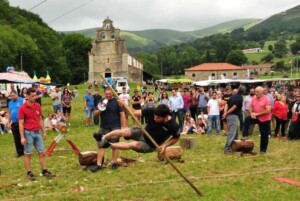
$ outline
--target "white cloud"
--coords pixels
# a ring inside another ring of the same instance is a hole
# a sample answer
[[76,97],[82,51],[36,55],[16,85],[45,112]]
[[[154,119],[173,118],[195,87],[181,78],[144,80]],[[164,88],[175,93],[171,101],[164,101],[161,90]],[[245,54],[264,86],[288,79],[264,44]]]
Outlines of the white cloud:
[[[207,27],[230,20],[246,18],[264,18],[293,7],[299,4],[299,0],[238,0],[148,0],[64,0],[48,0],[31,11],[38,14],[46,23],[76,8],[85,3],[90,2],[84,6],[48,24],[56,30],[77,30],[102,26],[102,21],[108,16],[114,21],[114,25],[123,30],[142,30],[147,29],[162,28],[178,30],[195,30]],[[45,0],[28,0],[24,1],[16,0],[9,0],[10,4],[14,6],[18,6],[28,10]]]

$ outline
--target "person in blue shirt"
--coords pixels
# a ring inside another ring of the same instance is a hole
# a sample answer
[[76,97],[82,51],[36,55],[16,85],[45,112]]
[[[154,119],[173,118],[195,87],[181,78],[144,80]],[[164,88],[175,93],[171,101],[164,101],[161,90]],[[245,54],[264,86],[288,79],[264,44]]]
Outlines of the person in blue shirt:
[[17,154],[16,157],[20,157],[24,155],[24,147],[21,143],[20,135],[19,130],[19,125],[18,112],[21,105],[23,105],[24,101],[24,99],[20,97],[18,97],[18,93],[14,90],[13,89],[10,93],[10,96],[11,100],[8,105],[10,115],[8,116],[10,117],[9,122],[9,127],[12,131],[14,139],[15,146]]
[[92,126],[92,120],[94,109],[94,98],[92,94],[92,89],[90,88],[88,88],[87,92],[84,96],[84,107],[86,118],[85,125],[86,127],[91,126]]

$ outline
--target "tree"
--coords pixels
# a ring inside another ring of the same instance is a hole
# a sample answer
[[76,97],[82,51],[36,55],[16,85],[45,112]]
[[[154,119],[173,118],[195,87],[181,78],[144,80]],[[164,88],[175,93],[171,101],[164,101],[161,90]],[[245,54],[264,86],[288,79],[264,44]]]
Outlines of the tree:
[[286,44],[286,41],[284,40],[281,40],[277,41],[274,45],[274,47],[275,57],[282,58],[288,51]]
[[272,52],[274,48],[273,49],[273,45],[270,44],[268,47],[268,49],[271,53]]
[[243,64],[247,62],[247,58],[241,50],[231,50],[229,54],[227,56],[226,61],[229,63],[240,66]]
[[274,57],[275,56],[271,53],[268,54],[261,59],[262,62],[268,63],[273,61]]
[[291,45],[291,51],[293,55],[297,55],[299,53],[300,49],[300,37],[299,37],[295,40],[297,41],[292,44]]
[[152,75],[159,74],[161,73],[160,65],[158,64],[158,60],[157,55],[148,53],[143,53],[139,52],[141,53],[135,53],[134,55],[137,59],[143,63],[144,71],[145,71]]
[[37,46],[36,44],[30,36],[22,34],[17,30],[8,25],[2,25],[4,26],[0,26],[0,66],[1,66],[5,67],[9,65],[13,66],[17,68],[20,67],[20,57],[21,53],[25,57],[26,55],[30,55],[36,52],[37,50]]
[[79,83],[84,81],[84,73],[88,74],[88,53],[92,47],[91,43],[91,39],[86,37],[81,34],[77,34],[76,33],[72,34],[69,34],[64,36],[62,41],[62,45],[64,50],[64,57],[65,55],[67,65],[71,72],[71,80],[73,84],[79,84]]

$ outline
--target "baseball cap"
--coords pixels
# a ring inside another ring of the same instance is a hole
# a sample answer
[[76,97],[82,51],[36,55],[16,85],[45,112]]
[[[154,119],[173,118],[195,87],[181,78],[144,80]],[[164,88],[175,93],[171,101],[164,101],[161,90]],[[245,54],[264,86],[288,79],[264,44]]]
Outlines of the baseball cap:
[[232,89],[230,85],[227,85],[226,88],[227,89],[231,90]]
[[138,90],[136,89],[134,89],[134,92],[138,92]]

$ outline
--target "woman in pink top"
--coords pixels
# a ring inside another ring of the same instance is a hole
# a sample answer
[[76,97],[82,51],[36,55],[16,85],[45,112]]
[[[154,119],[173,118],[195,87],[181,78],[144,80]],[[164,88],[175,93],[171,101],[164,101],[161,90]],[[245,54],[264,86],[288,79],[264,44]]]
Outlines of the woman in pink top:
[[287,119],[288,107],[286,103],[286,96],[284,95],[277,95],[277,101],[276,101],[272,110],[272,113],[275,117],[276,122],[276,126],[274,136],[276,138],[278,138],[279,134],[278,136],[279,129],[281,126],[281,132],[282,138],[286,139],[285,134],[285,127]]

